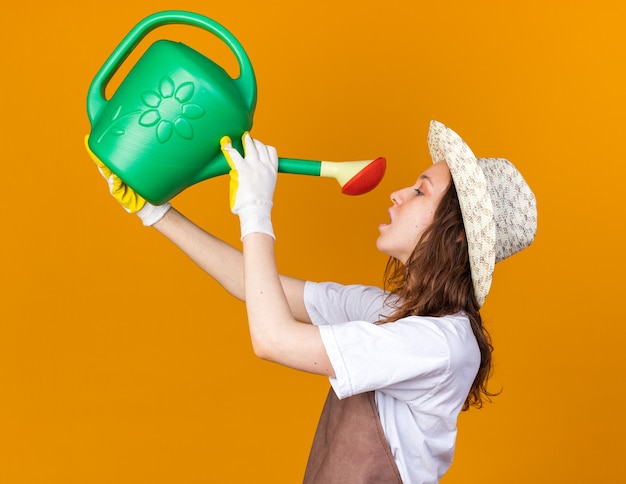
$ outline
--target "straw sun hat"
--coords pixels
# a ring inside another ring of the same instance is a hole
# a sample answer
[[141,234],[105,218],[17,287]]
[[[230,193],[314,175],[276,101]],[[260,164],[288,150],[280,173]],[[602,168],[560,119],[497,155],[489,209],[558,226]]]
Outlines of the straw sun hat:
[[535,196],[521,174],[508,160],[500,158],[476,158],[469,147],[454,131],[437,121],[431,121],[428,137],[428,143],[431,157],[434,163],[445,160],[449,167],[458,195],[467,238],[471,271],[475,295],[478,304],[482,306],[490,288],[495,264],[530,245],[535,236],[537,224],[537,213]]

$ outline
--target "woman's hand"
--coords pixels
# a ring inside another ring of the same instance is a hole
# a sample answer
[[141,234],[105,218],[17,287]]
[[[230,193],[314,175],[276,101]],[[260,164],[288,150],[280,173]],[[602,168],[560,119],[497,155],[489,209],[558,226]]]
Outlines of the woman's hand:
[[100,173],[107,181],[110,193],[125,210],[129,213],[135,213],[141,219],[144,226],[151,226],[160,220],[168,212],[171,207],[169,203],[157,206],[151,204],[133,190],[127,185],[104,164],[90,149],[87,143],[88,136],[85,139],[85,145],[90,156],[97,166]]
[[275,238],[271,221],[271,209],[273,205],[273,196],[276,183],[278,166],[278,157],[276,149],[251,138],[247,131],[242,138],[245,156],[241,156],[239,152],[233,148],[230,138],[226,137],[222,138],[221,145],[223,153],[231,169],[230,174],[230,204],[232,212],[239,216],[241,227],[241,240],[250,233],[263,233]]

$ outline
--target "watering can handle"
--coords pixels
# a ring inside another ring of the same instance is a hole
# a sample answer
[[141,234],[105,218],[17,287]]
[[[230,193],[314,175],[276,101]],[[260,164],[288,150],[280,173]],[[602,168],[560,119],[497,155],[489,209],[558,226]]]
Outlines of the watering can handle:
[[240,69],[239,77],[234,80],[242,94],[249,112],[253,112],[256,104],[256,82],[253,68],[245,51],[237,39],[223,26],[211,19],[195,13],[179,10],[167,10],[150,15],[137,24],[126,36],[110,56],[98,72],[91,84],[87,98],[87,111],[91,124],[97,118],[99,111],[106,105],[105,88],[110,80],[131,52],[149,32],[161,26],[171,24],[183,24],[199,27],[209,31],[226,43],[235,55]]

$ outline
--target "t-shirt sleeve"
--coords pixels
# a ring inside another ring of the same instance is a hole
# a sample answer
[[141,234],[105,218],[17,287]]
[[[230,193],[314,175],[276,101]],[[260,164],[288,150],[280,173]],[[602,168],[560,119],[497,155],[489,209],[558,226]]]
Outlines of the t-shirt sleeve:
[[367,391],[376,390],[387,393],[398,399],[408,401],[423,397],[436,388],[443,379],[449,368],[450,354],[446,338],[440,328],[430,320],[422,318],[412,318],[381,325],[372,324],[362,321],[353,321],[319,327],[322,339],[335,372],[335,376],[329,379],[339,399]]
[[379,321],[384,313],[386,293],[380,288],[371,286],[355,285],[343,285],[331,282],[319,283],[307,281],[305,285],[304,296],[305,306],[313,324],[322,325],[341,323],[348,321],[359,320],[373,322]]

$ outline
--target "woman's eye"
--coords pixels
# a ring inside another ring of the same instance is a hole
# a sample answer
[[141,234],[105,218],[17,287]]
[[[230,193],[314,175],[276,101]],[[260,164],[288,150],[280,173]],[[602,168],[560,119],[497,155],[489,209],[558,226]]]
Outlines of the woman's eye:
[[423,192],[418,188],[414,189],[414,190],[418,196],[423,195]]

